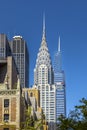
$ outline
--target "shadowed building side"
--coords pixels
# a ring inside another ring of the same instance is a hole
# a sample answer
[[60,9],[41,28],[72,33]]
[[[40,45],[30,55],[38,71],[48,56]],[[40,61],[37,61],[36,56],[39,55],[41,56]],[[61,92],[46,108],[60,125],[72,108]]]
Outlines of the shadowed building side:
[[[0,56],[0,130],[18,130],[20,127],[20,122],[24,120],[23,118],[24,118],[25,105],[24,98],[22,96],[20,84],[20,81],[18,75],[18,71],[17,71],[15,63],[13,58],[11,57],[13,56],[8,56],[9,53],[8,53],[10,49],[6,49],[6,46],[8,46],[8,44],[7,40],[2,40],[0,42],[0,47],[2,47],[2,42],[2,41],[4,41],[5,42],[3,44],[5,45],[4,49],[3,54],[1,55]],[[4,39],[6,36],[4,34],[0,34],[0,38],[1,37]],[[1,52],[2,48],[0,50],[0,54],[2,53]],[[6,52],[4,52],[4,51],[8,51]]]
[[13,57],[15,61],[16,67],[18,71],[21,84],[21,87],[24,88],[29,86],[29,55],[27,45],[25,41],[22,37],[23,36],[14,36],[12,41],[9,41],[9,43],[11,48],[11,52]]
[[0,34],[0,59],[5,59],[6,57],[11,55],[11,50],[10,49],[8,40],[6,35],[4,34]]

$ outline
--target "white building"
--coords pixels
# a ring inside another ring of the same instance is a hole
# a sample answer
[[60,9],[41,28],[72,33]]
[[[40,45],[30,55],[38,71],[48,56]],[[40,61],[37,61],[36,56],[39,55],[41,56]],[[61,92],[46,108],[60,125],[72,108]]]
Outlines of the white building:
[[50,55],[48,49],[46,41],[45,32],[45,20],[43,23],[43,33],[41,45],[39,49],[38,55],[37,56],[36,65],[34,71],[34,83],[40,91],[40,108],[41,106],[45,115],[46,119],[47,120],[50,127],[49,128],[50,130],[54,130],[54,128],[55,130],[54,125],[56,121],[56,104],[55,100],[56,102],[56,96],[55,98],[56,94],[55,95],[56,91],[55,89],[56,89],[55,85],[51,85],[53,84],[53,71],[51,63]]

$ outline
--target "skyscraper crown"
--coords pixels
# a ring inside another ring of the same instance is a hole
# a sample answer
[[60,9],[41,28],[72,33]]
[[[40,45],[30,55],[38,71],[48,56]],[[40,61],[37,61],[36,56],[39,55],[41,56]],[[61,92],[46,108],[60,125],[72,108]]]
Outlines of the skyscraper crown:
[[[46,83],[47,85],[47,83],[51,84],[53,81],[53,74],[52,76],[53,72],[51,62],[51,60],[49,52],[46,41],[45,28],[45,18],[43,18],[43,33],[42,38],[41,45],[39,49],[39,51],[37,55],[36,65],[34,71],[34,84],[40,84],[41,83],[42,85],[41,79],[40,81],[41,76],[42,78],[44,74],[45,79],[47,79],[46,82],[42,83],[44,84]],[[43,74],[42,73],[43,71]]]
[[54,59],[54,72],[57,73],[62,71],[61,59],[61,55],[60,44],[60,38],[59,36],[58,43],[58,50],[55,54]]
[[46,39],[45,26],[45,17],[43,17],[43,33],[42,38],[41,45],[39,49],[38,56],[37,54],[36,66],[38,66],[42,64],[47,64],[45,65],[50,66],[51,62],[49,51],[47,45]]

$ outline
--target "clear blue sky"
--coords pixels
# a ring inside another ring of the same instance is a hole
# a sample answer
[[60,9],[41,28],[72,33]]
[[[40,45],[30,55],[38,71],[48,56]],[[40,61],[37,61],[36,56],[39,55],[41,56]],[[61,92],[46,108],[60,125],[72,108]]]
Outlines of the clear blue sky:
[[37,54],[40,46],[42,35],[42,29],[43,13],[45,10],[46,24],[46,37],[48,46],[52,61],[53,63],[53,58],[54,54],[57,50],[58,38],[60,34],[61,41],[62,61],[62,68],[64,69],[66,78],[66,94],[67,108],[67,112],[69,112],[69,110],[73,109],[73,106],[78,104],[79,100],[83,97],[87,98],[87,0],[0,0],[0,33],[6,33],[10,40],[15,35],[22,35],[25,40],[27,41],[30,57],[30,85],[33,85],[33,70],[35,66]]

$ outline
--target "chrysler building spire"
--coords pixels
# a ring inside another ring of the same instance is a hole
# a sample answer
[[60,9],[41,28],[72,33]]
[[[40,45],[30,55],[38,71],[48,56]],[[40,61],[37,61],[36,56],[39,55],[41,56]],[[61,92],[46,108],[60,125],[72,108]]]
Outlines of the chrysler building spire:
[[45,39],[45,14],[43,14],[43,35],[42,39]]
[[52,67],[51,60],[49,51],[47,46],[45,34],[45,15],[43,18],[43,34],[40,49],[39,47],[39,51],[37,55],[36,65],[34,71],[34,76],[35,74],[34,79],[34,84],[38,84],[41,83],[42,85],[41,79],[40,81],[40,77],[42,77],[42,73],[40,73],[40,69],[44,68],[41,66],[44,66],[46,70],[45,71],[47,75],[48,79],[47,77],[46,83],[47,83],[51,84],[53,81],[52,77],[53,79],[53,74],[52,70],[53,72]]

